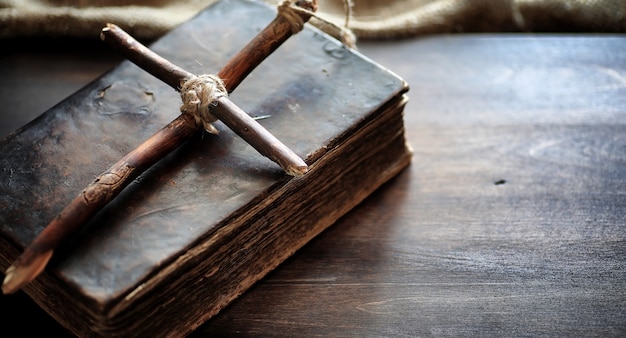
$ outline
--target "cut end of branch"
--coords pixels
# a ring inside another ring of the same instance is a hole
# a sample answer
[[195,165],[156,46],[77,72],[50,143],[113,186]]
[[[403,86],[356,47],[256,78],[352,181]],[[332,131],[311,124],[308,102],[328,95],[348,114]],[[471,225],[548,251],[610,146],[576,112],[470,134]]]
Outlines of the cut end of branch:
[[281,165],[287,174],[292,175],[290,176],[298,177],[302,176],[308,172],[308,167],[306,163],[299,157],[295,153],[289,158],[289,162],[283,165]]
[[302,176],[308,172],[308,166],[304,165],[306,166],[302,166],[290,167],[287,171],[287,173],[292,176],[298,177]]
[[42,272],[50,259],[52,257],[53,251],[51,250],[39,255],[32,260],[31,264],[24,266],[17,265],[15,264],[11,266],[6,270],[6,275],[2,287],[2,292],[5,294],[10,294],[14,293],[33,280]]
[[104,28],[102,28],[100,35],[100,39],[103,41],[105,41],[106,37],[106,33],[110,31],[114,25],[108,22]]

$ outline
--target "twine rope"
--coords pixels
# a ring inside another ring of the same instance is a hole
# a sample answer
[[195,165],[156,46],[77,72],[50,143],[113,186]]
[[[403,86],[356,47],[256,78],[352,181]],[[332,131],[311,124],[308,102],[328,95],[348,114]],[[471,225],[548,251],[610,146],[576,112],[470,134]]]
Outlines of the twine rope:
[[317,20],[316,26],[322,30],[332,35],[336,35],[345,45],[352,48],[356,48],[356,37],[349,27],[350,18],[352,17],[353,1],[351,0],[343,0],[344,10],[346,13],[345,21],[343,26],[338,25],[328,20],[321,17],[314,12],[294,5],[297,0],[284,0],[277,8],[278,14],[283,16],[290,24],[292,33],[296,34],[304,28],[304,21],[301,15],[307,15]]
[[210,106],[217,106],[217,101],[222,97],[227,97],[228,94],[223,82],[218,76],[211,74],[202,74],[204,75],[195,76],[188,79],[181,85],[180,93],[183,103],[180,109],[182,113],[191,114],[198,125],[203,127],[208,133],[217,134],[219,131],[211,124],[218,119],[210,113]]
[[293,5],[296,0],[284,0],[277,8],[278,14],[283,16],[291,25],[291,31],[294,35],[300,31],[304,28],[304,21],[300,14],[313,15],[313,12],[307,10]]

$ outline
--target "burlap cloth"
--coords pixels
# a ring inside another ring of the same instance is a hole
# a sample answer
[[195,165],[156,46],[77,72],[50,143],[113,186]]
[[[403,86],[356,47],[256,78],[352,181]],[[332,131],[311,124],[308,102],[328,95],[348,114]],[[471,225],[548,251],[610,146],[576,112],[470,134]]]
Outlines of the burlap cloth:
[[[353,0],[353,9],[349,27],[359,39],[391,39],[431,34],[473,32],[626,32],[626,0],[394,0]],[[104,24],[108,22],[116,23],[138,38],[148,40],[157,38],[175,26],[185,21],[216,0],[0,0],[0,38],[25,37],[97,37]],[[343,0],[318,0],[319,6],[318,13],[322,18],[343,26],[345,16]],[[278,0],[263,0],[274,6]]]

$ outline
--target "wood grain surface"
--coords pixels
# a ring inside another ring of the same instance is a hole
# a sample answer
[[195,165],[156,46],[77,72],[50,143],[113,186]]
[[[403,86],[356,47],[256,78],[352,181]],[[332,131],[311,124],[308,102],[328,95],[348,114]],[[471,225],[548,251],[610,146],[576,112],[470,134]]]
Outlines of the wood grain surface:
[[[415,152],[411,166],[309,244],[191,336],[482,336],[592,336],[615,337],[626,335],[626,59],[626,35],[456,35],[391,42],[360,43],[361,52],[399,74],[411,85],[405,119],[408,138]],[[31,107],[49,107],[82,85],[116,63],[115,57],[94,46],[88,52],[61,43],[22,50],[16,49],[0,58],[0,77],[1,125],[5,131],[36,114]],[[18,336],[18,318],[30,318],[39,324],[26,327],[26,332],[65,333],[21,293],[0,298],[0,324],[8,336]],[[71,59],[73,67],[63,67]]]

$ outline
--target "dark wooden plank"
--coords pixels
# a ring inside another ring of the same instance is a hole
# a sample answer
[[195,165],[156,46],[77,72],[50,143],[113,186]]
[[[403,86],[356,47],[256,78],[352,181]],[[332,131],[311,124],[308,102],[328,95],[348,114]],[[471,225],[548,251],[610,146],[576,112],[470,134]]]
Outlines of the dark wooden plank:
[[[406,113],[407,134],[415,152],[411,168],[393,180],[192,335],[196,336],[439,336],[444,335],[489,336],[623,336],[626,332],[626,109],[626,55],[626,36],[464,35],[361,45],[362,52],[401,75],[412,86]],[[33,306],[29,310],[25,297],[16,295],[0,300],[3,328],[17,327],[8,307],[20,306],[19,315],[46,318]],[[50,322],[41,326],[50,331],[56,326]],[[11,88],[19,96],[25,89]]]

